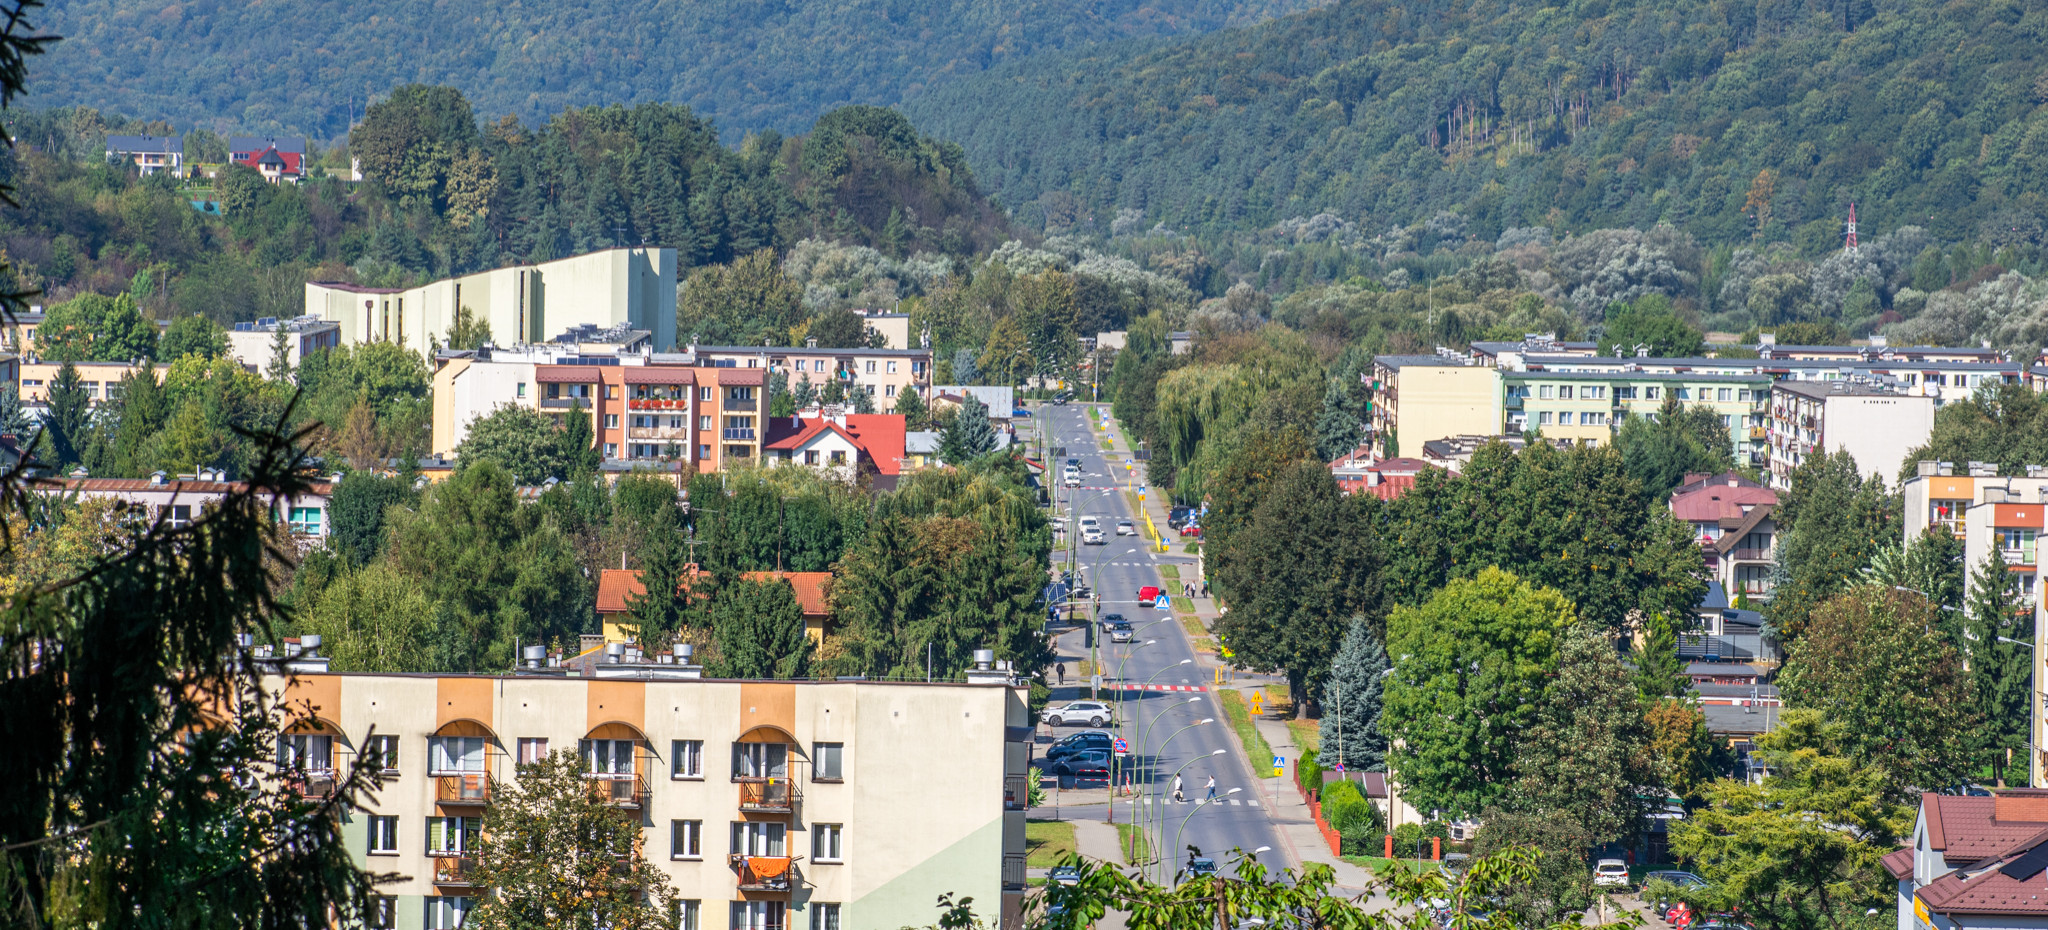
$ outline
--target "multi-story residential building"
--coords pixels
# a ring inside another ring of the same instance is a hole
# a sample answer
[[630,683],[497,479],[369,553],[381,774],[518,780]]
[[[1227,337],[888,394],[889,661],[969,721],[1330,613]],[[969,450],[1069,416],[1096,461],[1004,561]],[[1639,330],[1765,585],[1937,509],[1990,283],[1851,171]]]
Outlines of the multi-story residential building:
[[1866,361],[1895,360],[1921,362],[1971,362],[1986,363],[2011,361],[2003,350],[1984,348],[1917,346],[1889,346],[1882,337],[1874,337],[1868,346],[1778,345],[1773,334],[1763,334],[1758,345],[1753,347],[1762,358],[1828,361]]
[[227,336],[229,353],[238,363],[257,371],[264,371],[271,363],[276,347],[276,334],[281,330],[287,334],[286,343],[287,363],[295,368],[306,354],[340,345],[340,324],[308,315],[289,320],[263,318],[253,322],[236,323]]
[[[902,390],[917,390],[923,400],[932,401],[932,352],[927,349],[823,349],[812,346],[798,347],[691,346],[686,349],[707,363],[745,368],[762,368],[784,375],[792,390],[803,380],[820,389],[829,381],[837,381],[849,392],[857,390],[867,393],[878,411],[892,409]],[[1008,416],[1008,408],[991,413]]]
[[1996,464],[1969,461],[1961,470],[1955,462],[1920,461],[1916,467],[1917,474],[1902,484],[1904,543],[1910,546],[1927,528],[1939,526],[1948,529],[1959,539],[1966,538],[1970,509],[1980,504],[1995,503],[2033,503],[2042,500],[2041,494],[2048,493],[2048,466],[2025,466],[2025,476],[2000,476]]
[[[377,753],[389,781],[343,822],[344,841],[368,868],[404,877],[380,888],[379,923],[406,930],[453,929],[483,892],[471,878],[481,823],[497,792],[517,781],[521,764],[566,749],[585,759],[592,793],[639,819],[642,855],[670,878],[681,902],[680,928],[891,928],[930,923],[940,894],[971,897],[1008,927],[1019,927],[1025,879],[1024,817],[1032,733],[1026,690],[984,652],[965,683],[742,681],[704,679],[685,653],[640,659],[630,647],[614,643],[595,664],[549,668],[544,647],[529,648],[525,667],[510,675],[355,674],[308,671],[265,679],[287,702],[311,705],[313,717],[282,736],[279,757],[297,762],[296,786],[310,795],[332,792],[345,760]],[[912,764],[938,755],[944,764]]]
[[676,345],[676,252],[670,248],[620,247],[554,261],[506,267],[403,289],[373,288],[330,282],[308,282],[305,292],[305,314],[341,324],[341,340],[349,345],[378,341],[397,342],[430,359],[438,342],[444,341],[461,308],[469,310],[474,321],[487,325],[496,344],[509,345],[546,342],[552,335],[581,327],[607,329],[623,325],[649,332],[654,349],[666,351]]
[[134,164],[142,176],[150,176],[162,170],[178,175],[183,165],[182,138],[170,136],[161,137],[146,135],[108,135],[106,143],[106,157],[109,162],[117,160]]
[[1931,791],[1921,795],[1918,815],[1907,846],[1885,855],[1880,861],[1896,884],[1895,930],[2022,930],[2048,924],[2048,896],[2040,895],[2041,861],[2048,856],[2048,790],[2002,787],[1985,796],[1945,795]]
[[1494,436],[1502,430],[1503,412],[1500,370],[1475,364],[1468,358],[1449,352],[1426,356],[1382,356],[1374,359],[1374,392],[1371,411],[1371,439],[1387,457],[1398,456],[1401,449],[1420,450],[1429,442],[1462,435]]
[[1599,344],[1589,341],[1559,341],[1555,333],[1527,334],[1522,340],[1514,342],[1488,341],[1470,343],[1470,355],[1477,364],[1511,370],[1521,370],[1524,357],[1531,355],[1594,356]]
[[1637,372],[1686,374],[1763,375],[1774,381],[1825,381],[1862,379],[1888,379],[1906,393],[1918,393],[1935,398],[1936,406],[1968,399],[1985,383],[2018,383],[2021,373],[2018,364],[2000,361],[1888,358],[1842,361],[1819,359],[1731,359],[1696,357],[1626,357],[1534,354],[1521,357],[1518,371]]
[[[159,471],[144,479],[73,477],[39,478],[29,489],[50,496],[75,496],[81,500],[112,499],[128,502],[151,520],[160,516],[173,528],[187,525],[226,496],[246,490],[244,483],[228,481],[225,472],[205,470],[190,476],[171,476]],[[273,502],[272,519],[288,527],[295,537],[308,540],[324,539],[333,531],[327,514],[333,481],[312,482],[304,494]]]
[[434,378],[433,453],[454,453],[473,420],[505,405],[525,406],[560,420],[579,408],[592,418],[594,440],[606,461],[629,467],[637,463],[664,469],[686,465],[705,472],[761,460],[766,414],[766,369],[713,365],[690,353],[654,353],[646,332],[616,328],[608,331],[571,333],[556,344],[441,352]]
[[1545,437],[1597,445],[1607,443],[1626,414],[1655,415],[1671,397],[1689,407],[1706,407],[1720,417],[1729,431],[1731,449],[1740,457],[1750,457],[1763,437],[1760,410],[1771,386],[1768,378],[1758,374],[1666,373],[1642,371],[1557,371],[1547,370],[1503,371],[1507,431],[1510,435],[1539,429]]
[[1728,595],[1770,596],[1770,573],[1776,558],[1774,512],[1778,495],[1765,486],[1728,471],[1719,475],[1689,474],[1671,495],[1668,504],[1675,518],[1691,525],[1702,549],[1705,565],[1710,575]]
[[869,311],[863,313],[867,329],[871,332],[881,335],[884,341],[884,348],[905,350],[917,347],[918,342],[912,333],[910,315],[905,313]]
[[1849,451],[1864,475],[1877,474],[1891,481],[1910,450],[1926,443],[1933,424],[1934,398],[1921,394],[1909,394],[1891,386],[1861,379],[1853,381],[1777,382],[1770,391],[1771,422],[1768,471],[1772,488],[1789,491],[1791,473],[1810,456]]
[[[2044,519],[2044,511],[2048,511],[2048,492],[2037,492],[2031,500],[1976,504],[1968,508],[1964,532],[1966,577],[1973,579],[1977,570],[1995,555],[2011,573],[2021,601],[2031,610],[2035,606],[2039,571],[2037,544],[2048,521]],[[1964,605],[1947,605],[1960,608]]]
[[[18,385],[21,402],[28,405],[47,405],[50,387],[62,369],[63,363],[36,359],[24,361],[13,356],[4,356],[5,361],[0,363],[0,373],[11,367]],[[121,380],[142,367],[124,362],[86,362],[72,362],[94,407],[105,400],[118,397]],[[160,383],[168,370],[168,366],[153,365],[155,376]]]

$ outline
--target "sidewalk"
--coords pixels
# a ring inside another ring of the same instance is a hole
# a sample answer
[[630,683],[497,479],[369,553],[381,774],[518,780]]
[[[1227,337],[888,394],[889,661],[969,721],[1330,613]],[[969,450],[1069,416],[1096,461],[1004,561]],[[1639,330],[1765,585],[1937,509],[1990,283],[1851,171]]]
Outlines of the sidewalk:
[[[1366,869],[1344,861],[1334,854],[1313,820],[1313,816],[1290,776],[1263,778],[1260,790],[1266,795],[1268,815],[1288,846],[1289,859],[1299,863],[1315,862],[1330,865],[1335,873],[1337,887],[1356,893],[1368,885],[1370,876]],[[1300,749],[1294,745],[1291,732],[1284,722],[1262,715],[1253,719],[1257,731],[1276,753],[1289,759],[1291,764],[1300,758]]]

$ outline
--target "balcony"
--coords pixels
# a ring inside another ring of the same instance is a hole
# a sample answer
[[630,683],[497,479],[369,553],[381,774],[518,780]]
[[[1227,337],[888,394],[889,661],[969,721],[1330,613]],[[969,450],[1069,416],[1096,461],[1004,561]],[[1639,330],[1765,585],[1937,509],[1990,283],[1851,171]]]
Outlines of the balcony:
[[630,410],[641,411],[671,411],[679,413],[685,412],[689,409],[690,403],[687,399],[643,398],[634,398],[629,401],[628,406]]
[[1524,409],[1525,398],[1519,395],[1510,395],[1505,398],[1505,405],[1506,409],[1513,410]]
[[739,809],[744,812],[790,813],[802,800],[801,786],[786,778],[755,782],[743,782],[739,784]]
[[753,441],[756,437],[756,430],[752,428],[724,428],[723,433],[723,439],[737,441]]
[[326,800],[333,797],[337,788],[337,777],[333,770],[314,770],[303,772],[292,772],[286,776],[286,783],[290,791],[302,798],[314,800]]
[[626,433],[628,440],[688,442],[692,437],[692,432],[687,426],[682,428],[660,427],[628,427]]
[[796,859],[789,857],[748,856],[743,854],[730,854],[729,864],[736,874],[738,890],[746,891],[789,892],[801,884],[801,876],[795,865]]
[[435,774],[436,794],[436,803],[445,806],[483,806],[488,804],[490,799],[490,780],[486,774],[479,772]]
[[1026,883],[1026,875],[1025,858],[1021,856],[1005,856],[1002,861],[1002,874],[1003,890],[1007,892],[1015,892],[1024,890]]
[[474,885],[473,877],[477,861],[472,857],[456,855],[441,855],[434,858],[434,884],[444,886],[469,887]]
[[733,399],[729,398],[723,401],[722,409],[727,412],[755,412],[758,408],[758,401],[751,399]]
[[1727,559],[1732,562],[1770,562],[1775,560],[1775,554],[1769,548],[1737,548],[1730,551],[1727,555]]
[[621,808],[637,809],[644,806],[649,792],[648,784],[644,776],[637,774],[586,774],[592,796]]
[[1764,440],[1767,436],[1768,431],[1766,427],[1756,426],[1751,426],[1748,431],[1749,440],[1756,441]]
[[1004,798],[1005,810],[1015,811],[1027,809],[1029,795],[1029,775],[1007,775],[1004,780]]
[[2035,546],[2030,545],[2020,548],[2000,548],[2001,559],[2009,566],[2030,566],[2035,565]]

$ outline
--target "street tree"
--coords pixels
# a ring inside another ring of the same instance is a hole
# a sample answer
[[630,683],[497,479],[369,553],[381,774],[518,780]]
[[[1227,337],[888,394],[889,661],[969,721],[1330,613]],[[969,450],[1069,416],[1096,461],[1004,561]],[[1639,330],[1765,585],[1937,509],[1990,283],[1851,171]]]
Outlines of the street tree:
[[1389,763],[1417,810],[1441,810],[1448,815],[1476,815],[1504,797],[1549,680],[1557,671],[1557,638],[1577,620],[1570,602],[1555,589],[1537,587],[1500,568],[1488,567],[1471,579],[1452,580],[1420,607],[1398,607],[1390,614],[1388,643],[1395,669],[1386,689],[1385,731],[1396,746]]
[[1674,697],[1665,697],[1650,702],[1644,712],[1644,719],[1649,731],[1649,754],[1658,782],[1683,799],[1693,802],[1701,800],[1704,791],[1724,767],[1725,748],[1707,729],[1704,712],[1685,699]]
[[1633,654],[1633,677],[1640,695],[1646,702],[1668,697],[1684,697],[1690,689],[1690,679],[1684,675],[1684,664],[1679,655],[1678,644],[1672,621],[1660,615],[1653,615],[1643,620],[1643,644]]
[[1473,842],[1473,855],[1481,857],[1497,856],[1514,851],[1530,857],[1531,870],[1525,880],[1515,883],[1499,899],[1505,911],[1517,925],[1528,927],[1552,927],[1584,914],[1597,897],[1583,851],[1599,844],[1600,840],[1588,832],[1584,822],[1567,810],[1522,810],[1490,808],[1482,816],[1483,825]]
[[2023,767],[2030,740],[2034,623],[2034,613],[2021,602],[2016,578],[1995,548],[1972,574],[1962,637],[1958,638],[1968,657],[1970,691],[1982,726],[1976,729],[1981,755],[2003,776],[2013,754],[2019,754]]
[[645,834],[637,813],[623,810],[592,789],[581,759],[571,750],[559,750],[538,761],[520,765],[517,779],[492,782],[492,803],[486,808],[476,850],[472,881],[487,892],[462,924],[477,930],[672,930],[670,912],[677,899],[667,874],[650,863],[645,854]]
[[1542,695],[1535,720],[1526,732],[1524,745],[1513,765],[1518,777],[1507,805],[1525,811],[1558,813],[1579,825],[1579,833],[1597,845],[1634,839],[1643,814],[1638,788],[1655,783],[1649,748],[1649,736],[1640,699],[1617,655],[1613,641],[1589,625],[1579,623],[1564,633],[1558,655],[1558,673]]
[[1773,628],[1789,641],[1797,642],[1816,607],[1853,583],[1874,553],[1898,537],[1898,507],[1880,475],[1865,476],[1849,453],[1845,450],[1810,457],[1791,472],[1791,487],[1773,514],[1778,526],[1778,578],[1766,616]]
[[1325,689],[1330,695],[1321,730],[1322,738],[1318,759],[1327,764],[1341,763],[1350,771],[1385,771],[1388,744],[1383,728],[1385,678],[1390,666],[1386,653],[1365,616],[1353,616],[1335,658]]

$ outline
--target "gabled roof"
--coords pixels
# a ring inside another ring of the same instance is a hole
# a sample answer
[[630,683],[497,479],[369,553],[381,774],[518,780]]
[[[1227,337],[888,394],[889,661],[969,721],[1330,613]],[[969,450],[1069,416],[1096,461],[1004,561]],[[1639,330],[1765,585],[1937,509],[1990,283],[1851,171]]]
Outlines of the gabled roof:
[[1729,472],[1713,478],[1683,486],[1671,494],[1669,505],[1676,519],[1688,522],[1717,522],[1725,520],[1741,521],[1751,509],[1761,505],[1775,505],[1779,502],[1776,492]]
[[1916,889],[1915,894],[1930,910],[1943,914],[2016,915],[2048,916],[2048,895],[2044,895],[2043,874],[2048,867],[2048,824],[2031,823],[2032,833],[2022,839],[2007,843],[1996,853],[1973,861]]
[[228,149],[231,153],[255,153],[274,148],[277,152],[303,155],[305,152],[305,141],[303,137],[236,137],[229,138]]
[[106,150],[118,153],[182,154],[182,139],[174,136],[126,135],[109,135],[107,139]]
[[[819,618],[830,616],[829,588],[833,575],[829,572],[764,572],[745,572],[742,577],[751,581],[783,580],[789,582],[796,599],[806,617]],[[602,615],[630,612],[630,602],[646,594],[640,570],[606,569],[601,574],[595,610]],[[688,579],[699,573],[693,566],[689,571],[684,584],[687,590]]]
[[2048,829],[2048,790],[2024,789],[2006,789],[1994,797],[1924,794],[1922,810],[1927,825],[1930,849],[1941,853],[1950,865],[1970,863],[2005,854]]
[[829,434],[843,439],[874,465],[876,473],[883,476],[899,475],[906,452],[905,417],[893,414],[850,414],[843,417],[844,425],[824,416],[769,419],[764,451],[796,451]]

